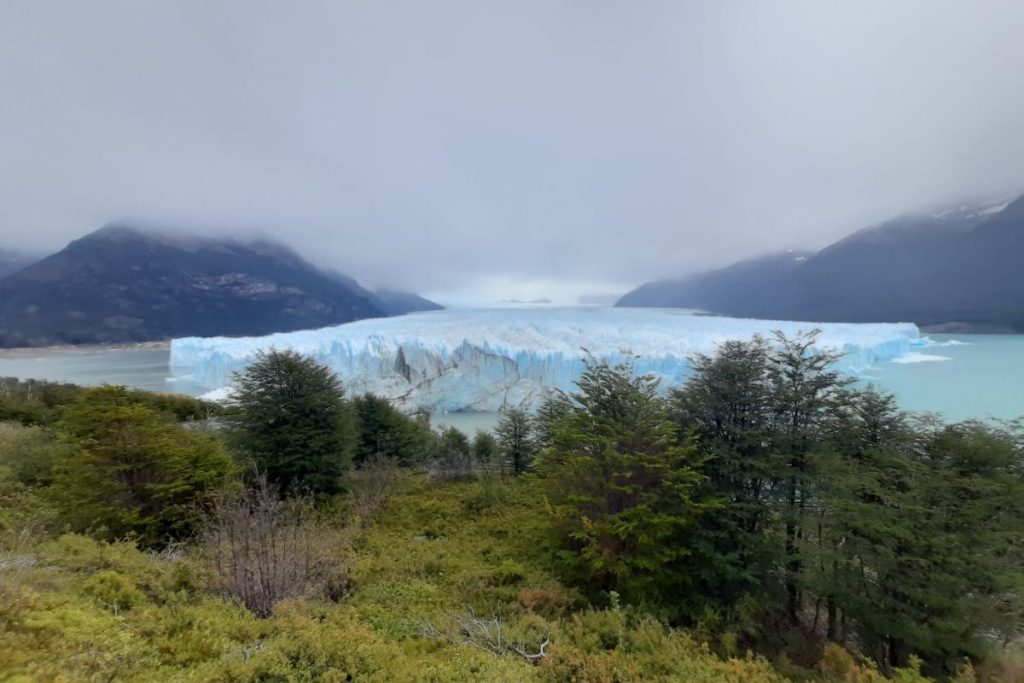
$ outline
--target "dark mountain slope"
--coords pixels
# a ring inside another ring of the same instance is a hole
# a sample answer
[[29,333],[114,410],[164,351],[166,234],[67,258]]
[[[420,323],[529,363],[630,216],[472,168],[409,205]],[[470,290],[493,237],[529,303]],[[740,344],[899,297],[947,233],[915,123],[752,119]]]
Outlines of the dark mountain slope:
[[113,224],[73,242],[63,250],[0,280],[0,347],[141,341],[191,335],[252,335],[330,325],[385,315],[371,293],[328,276],[285,247],[267,242],[249,243],[163,236]]
[[802,319],[829,321],[843,320],[857,322],[879,320],[879,315],[888,320],[908,320],[907,316],[919,317],[937,301],[935,287],[946,264],[962,239],[985,220],[986,215],[969,207],[923,215],[907,215],[874,227],[859,231],[811,256],[795,275],[795,282],[791,289],[796,296],[779,301],[780,313]]
[[374,292],[377,304],[390,316],[404,315],[410,313],[437,310],[442,310],[444,307],[432,301],[412,293],[402,291],[386,289],[378,289]]
[[328,276],[352,290],[367,298],[371,301],[388,316],[394,316],[417,312],[437,310],[444,310],[443,306],[413,293],[385,288],[379,288],[373,291],[366,290],[360,286],[356,280],[335,270],[326,271]]
[[[942,273],[937,273],[936,291],[956,316],[951,319],[989,326],[1005,325],[1017,330],[1024,330],[1024,196],[1015,200],[962,238],[949,251]],[[944,316],[934,315],[934,322],[942,322]]]
[[673,283],[657,283],[656,297],[646,284],[623,297],[616,305],[700,307],[720,314],[828,322],[909,321],[928,326],[957,323],[966,328],[1024,330],[1024,272],[1019,265],[1024,255],[1024,197],[1012,201],[961,207],[924,215],[909,215],[856,233],[794,264],[791,269],[754,267],[757,263],[776,263],[780,257],[745,262]]
[[727,311],[733,315],[756,315],[760,311],[772,309],[776,304],[775,299],[793,285],[793,276],[808,256],[807,252],[789,251],[782,253],[739,262],[718,270],[697,274],[681,280],[665,280],[645,284],[622,297],[615,306],[662,307],[692,308],[715,312]]

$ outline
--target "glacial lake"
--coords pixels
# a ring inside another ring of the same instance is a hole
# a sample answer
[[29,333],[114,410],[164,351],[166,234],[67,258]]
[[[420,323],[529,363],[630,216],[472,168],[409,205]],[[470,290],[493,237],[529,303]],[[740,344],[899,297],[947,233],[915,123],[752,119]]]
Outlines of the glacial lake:
[[[882,362],[859,379],[861,384],[871,383],[896,395],[900,406],[906,410],[938,413],[950,421],[972,418],[1012,419],[1024,415],[1024,335],[929,335],[936,345],[898,361]],[[84,385],[121,384],[142,389],[197,394],[203,392],[199,387],[169,381],[169,351],[165,346],[152,347],[115,349],[87,348],[0,351],[0,377],[31,378],[71,382]],[[434,424],[453,426],[469,433],[493,427],[499,416],[493,413],[449,413],[433,415]],[[952,341],[963,344],[945,345]]]

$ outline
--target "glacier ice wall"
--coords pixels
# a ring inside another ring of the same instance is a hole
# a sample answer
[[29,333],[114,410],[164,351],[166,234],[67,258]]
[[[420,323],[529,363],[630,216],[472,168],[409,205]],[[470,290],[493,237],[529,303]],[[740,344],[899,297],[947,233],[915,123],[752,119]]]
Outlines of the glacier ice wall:
[[769,337],[774,329],[790,334],[817,328],[823,331],[818,345],[845,352],[838,369],[855,375],[879,361],[897,358],[926,343],[914,324],[823,324],[697,316],[677,309],[579,308],[520,308],[447,310],[380,319],[363,320],[333,327],[249,338],[184,338],[172,340],[170,358],[172,379],[186,380],[213,391],[231,386],[232,373],[245,367],[261,349],[288,348],[314,357],[337,372],[350,395],[369,391],[388,398],[406,408],[440,412],[471,410],[494,411],[507,406],[534,406],[552,387],[570,391],[583,368],[586,354],[616,362],[634,353],[637,372],[660,376],[663,388],[680,384],[691,370],[687,359],[695,353],[713,353],[719,343],[731,339],[747,339],[758,333]]

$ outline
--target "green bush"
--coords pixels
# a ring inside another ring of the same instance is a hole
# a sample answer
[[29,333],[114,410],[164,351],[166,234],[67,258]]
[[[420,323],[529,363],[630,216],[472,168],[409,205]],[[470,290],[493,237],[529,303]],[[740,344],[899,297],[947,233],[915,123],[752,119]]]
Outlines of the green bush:
[[211,436],[182,428],[151,408],[133,401],[122,388],[104,387],[86,391],[81,401],[65,407],[60,430],[75,449],[59,461],[49,495],[69,528],[111,539],[134,536],[145,546],[159,546],[193,534],[196,511],[232,482],[235,471],[234,463],[222,446]]
[[112,609],[115,613],[121,610],[126,610],[143,601],[146,597],[136,587],[132,579],[118,572],[107,570],[96,572],[84,585],[82,589],[84,593],[95,598],[103,605]]
[[518,584],[522,582],[526,574],[525,569],[521,563],[511,560],[503,560],[491,573],[489,579],[490,584],[496,586],[508,586]]
[[60,442],[52,432],[39,427],[28,427],[12,422],[0,422],[0,469],[6,469],[10,478],[27,486],[44,486],[53,482],[55,466],[72,452],[73,447],[65,442]]

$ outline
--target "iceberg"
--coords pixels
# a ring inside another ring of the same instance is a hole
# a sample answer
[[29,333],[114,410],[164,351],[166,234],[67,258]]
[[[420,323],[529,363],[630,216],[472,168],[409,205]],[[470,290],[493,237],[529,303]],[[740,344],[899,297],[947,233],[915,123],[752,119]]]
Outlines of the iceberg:
[[571,391],[589,356],[615,363],[633,356],[636,372],[658,376],[663,389],[683,383],[691,370],[688,359],[696,353],[712,354],[720,343],[732,339],[748,339],[757,334],[768,337],[777,330],[789,335],[813,329],[821,330],[818,345],[844,353],[836,368],[856,376],[876,363],[899,358],[929,344],[911,323],[879,324],[815,323],[711,317],[679,309],[579,308],[549,308],[451,309],[380,319],[369,319],[331,327],[246,338],[181,338],[172,340],[170,355],[171,379],[200,385],[214,397],[225,397],[235,372],[245,368],[262,349],[290,349],[313,357],[336,372],[350,395],[371,392],[394,401],[404,409],[433,412],[494,411],[510,406],[533,407],[554,389]]

